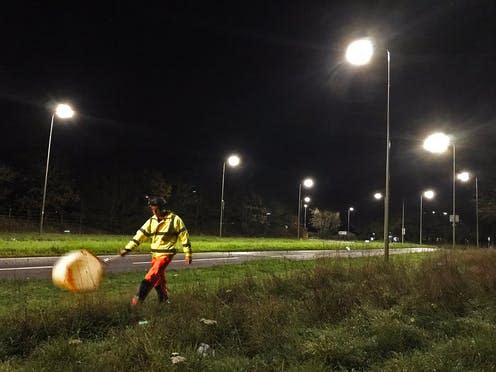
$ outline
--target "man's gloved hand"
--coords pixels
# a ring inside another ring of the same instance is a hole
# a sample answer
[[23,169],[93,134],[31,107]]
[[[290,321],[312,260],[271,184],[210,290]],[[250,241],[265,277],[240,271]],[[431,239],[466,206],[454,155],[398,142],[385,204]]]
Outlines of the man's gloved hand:
[[119,253],[121,257],[123,257],[127,255],[130,251],[126,249],[121,249]]
[[186,264],[190,265],[192,262],[192,256],[190,253],[189,255],[187,254],[184,255],[184,260]]

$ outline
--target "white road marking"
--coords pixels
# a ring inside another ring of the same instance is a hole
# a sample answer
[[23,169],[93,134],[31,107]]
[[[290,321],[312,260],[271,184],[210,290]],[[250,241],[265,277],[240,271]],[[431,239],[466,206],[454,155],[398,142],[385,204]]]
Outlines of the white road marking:
[[[193,260],[193,262],[204,261],[224,260],[239,260],[239,257],[223,257],[219,258],[198,258]],[[146,264],[150,264],[150,261],[138,261],[136,262],[132,262],[133,265],[139,265]],[[172,263],[179,262],[183,260],[181,259],[176,259],[171,262]]]
[[0,271],[5,271],[22,270],[41,269],[51,269],[54,267],[52,266],[32,266],[30,267],[26,267],[8,268],[0,268]]

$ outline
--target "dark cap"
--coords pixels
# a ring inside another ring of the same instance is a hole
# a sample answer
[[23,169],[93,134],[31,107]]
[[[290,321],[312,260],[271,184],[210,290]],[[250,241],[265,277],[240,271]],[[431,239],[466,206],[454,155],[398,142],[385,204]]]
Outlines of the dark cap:
[[151,206],[156,206],[162,209],[166,208],[167,203],[165,199],[161,197],[151,197],[153,198],[148,198],[148,205]]

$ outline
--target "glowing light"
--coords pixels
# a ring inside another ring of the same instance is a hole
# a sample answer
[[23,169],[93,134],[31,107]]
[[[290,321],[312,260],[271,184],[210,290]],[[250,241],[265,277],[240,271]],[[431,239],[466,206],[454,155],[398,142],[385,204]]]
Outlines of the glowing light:
[[469,181],[470,177],[470,176],[469,172],[463,171],[465,172],[462,172],[457,175],[457,179],[463,182],[465,182]]
[[428,199],[430,199],[434,198],[435,194],[436,193],[432,190],[426,190],[425,192],[424,190],[423,196]]
[[309,203],[311,200],[311,198],[307,196],[305,198],[304,196],[304,201],[305,203]]
[[348,62],[354,65],[359,66],[369,63],[372,57],[374,50],[373,45],[370,39],[365,38],[363,39],[356,40],[349,44],[347,48],[345,56]]
[[236,155],[231,155],[227,160],[228,164],[232,167],[235,167],[239,165],[240,163],[240,157]]
[[74,112],[71,107],[67,104],[58,104],[56,108],[55,114],[60,118],[70,118],[74,116]]
[[314,183],[313,179],[309,178],[308,178],[303,181],[303,186],[307,188],[309,188],[313,187]]
[[429,136],[424,140],[423,147],[426,150],[433,153],[442,153],[446,151],[451,142],[449,137],[443,133],[439,132],[433,134]]
[[383,197],[382,193],[377,192],[377,193],[374,194],[374,198],[377,200],[379,200],[383,198]]

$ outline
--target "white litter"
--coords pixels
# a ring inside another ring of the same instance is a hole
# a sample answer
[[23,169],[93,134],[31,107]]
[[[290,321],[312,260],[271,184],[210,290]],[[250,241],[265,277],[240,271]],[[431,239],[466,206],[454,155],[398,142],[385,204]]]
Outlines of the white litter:
[[201,317],[200,322],[206,325],[216,325],[218,321],[209,319],[202,318]]
[[186,358],[184,357],[179,355],[179,353],[175,352],[174,351],[171,355],[170,359],[172,363],[172,364],[176,364],[185,362],[186,360]]
[[200,344],[197,350],[197,353],[204,357],[208,355],[209,354],[214,355],[215,353],[214,349],[210,347],[211,346],[205,343],[200,343]]

